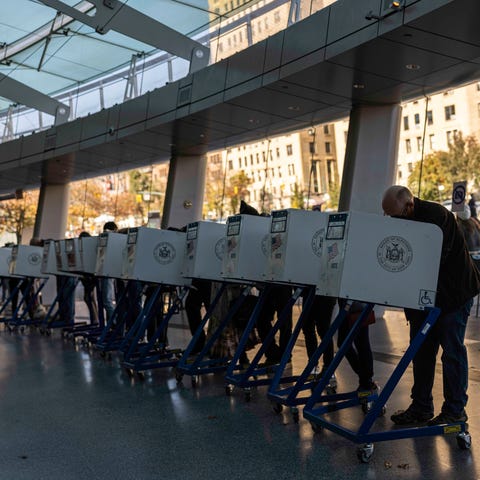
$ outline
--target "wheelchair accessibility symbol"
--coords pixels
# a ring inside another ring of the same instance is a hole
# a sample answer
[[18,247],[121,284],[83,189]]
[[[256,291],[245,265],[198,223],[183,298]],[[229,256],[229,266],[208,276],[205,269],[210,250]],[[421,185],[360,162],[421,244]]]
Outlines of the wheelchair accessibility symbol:
[[420,290],[419,299],[419,305],[423,307],[433,307],[435,303],[435,298],[436,292],[427,290]]

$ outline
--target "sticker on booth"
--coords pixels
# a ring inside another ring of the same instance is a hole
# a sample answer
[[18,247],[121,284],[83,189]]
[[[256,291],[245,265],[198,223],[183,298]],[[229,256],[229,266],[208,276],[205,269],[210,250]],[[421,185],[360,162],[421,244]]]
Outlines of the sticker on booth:
[[218,240],[215,245],[215,254],[219,261],[223,260],[225,253],[226,246],[225,245],[225,238],[222,238]]
[[377,249],[377,259],[380,266],[388,272],[396,273],[405,270],[411,263],[413,256],[413,251],[411,246],[408,241],[401,237],[397,236],[389,236],[380,243]]
[[167,242],[162,242],[157,245],[154,250],[153,253],[155,260],[161,264],[164,265],[171,263],[175,259],[176,255],[176,251],[173,245]]
[[32,265],[36,265],[40,264],[42,257],[42,256],[37,253],[31,253],[28,257],[28,263],[30,263]]
[[325,228],[318,230],[314,235],[311,242],[312,250],[315,255],[319,257],[323,256],[322,255],[324,238],[325,236]]
[[424,307],[434,307],[435,303],[435,299],[436,293],[435,291],[425,290],[420,290],[419,297],[419,303],[418,301],[419,306]]

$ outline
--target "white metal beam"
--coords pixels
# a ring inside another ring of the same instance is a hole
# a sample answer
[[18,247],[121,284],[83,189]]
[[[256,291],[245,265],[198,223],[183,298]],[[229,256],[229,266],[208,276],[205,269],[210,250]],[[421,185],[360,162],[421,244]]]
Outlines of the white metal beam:
[[59,0],[39,0],[44,4],[61,12],[89,26],[99,33],[104,34],[110,30],[114,30],[144,43],[190,61],[190,72],[196,71],[208,65],[209,59],[209,49],[185,35],[130,7],[118,0],[89,0],[96,8],[95,14],[90,16]]

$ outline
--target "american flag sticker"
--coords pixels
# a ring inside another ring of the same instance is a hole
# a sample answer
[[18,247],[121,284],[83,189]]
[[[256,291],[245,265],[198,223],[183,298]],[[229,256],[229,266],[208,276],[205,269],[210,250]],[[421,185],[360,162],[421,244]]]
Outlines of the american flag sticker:
[[337,243],[335,243],[327,247],[328,260],[331,260],[337,256],[339,252],[338,253],[338,248]]

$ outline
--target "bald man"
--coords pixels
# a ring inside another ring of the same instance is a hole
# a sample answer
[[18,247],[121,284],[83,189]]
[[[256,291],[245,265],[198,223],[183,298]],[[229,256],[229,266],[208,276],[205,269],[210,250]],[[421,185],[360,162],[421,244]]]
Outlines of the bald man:
[[[411,393],[412,403],[407,409],[396,412],[391,416],[392,421],[399,425],[417,425],[421,424],[436,425],[467,421],[465,409],[468,398],[467,394],[468,380],[468,361],[464,340],[467,321],[474,298],[480,291],[480,278],[473,264],[461,232],[453,214],[441,205],[414,197],[408,188],[401,186],[392,186],[385,191],[382,202],[382,207],[385,214],[393,217],[434,224],[440,227],[443,233],[443,239],[437,290],[436,304],[441,310],[440,317],[425,339],[413,361],[414,382]],[[435,364],[439,346],[442,347],[443,388],[444,400],[440,413],[435,418],[432,391],[434,382]],[[410,340],[412,340],[420,328],[427,314],[420,310],[405,309],[405,313],[410,325]]]

